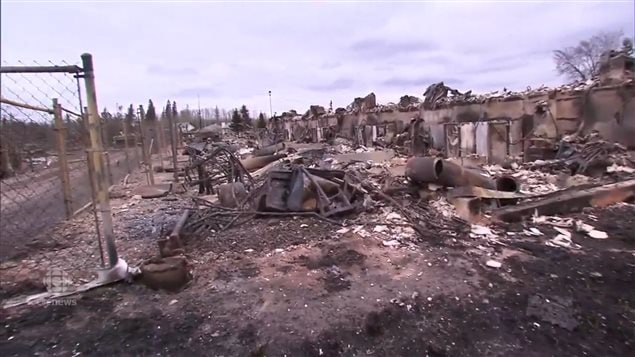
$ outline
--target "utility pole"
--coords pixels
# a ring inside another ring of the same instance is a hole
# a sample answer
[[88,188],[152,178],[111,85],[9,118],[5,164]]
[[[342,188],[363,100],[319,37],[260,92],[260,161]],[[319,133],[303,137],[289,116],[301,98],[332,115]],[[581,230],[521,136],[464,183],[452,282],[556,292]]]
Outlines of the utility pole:
[[200,101],[200,97],[197,93],[198,106],[198,110],[199,124],[199,130],[203,128],[203,123],[201,113]]
[[272,107],[272,99],[271,97],[272,93],[270,89],[268,92],[269,96],[270,108],[270,118],[274,117],[273,116]]
[[123,112],[123,107],[116,103],[118,116],[122,121],[122,133],[124,137],[124,149],[127,172],[129,174],[133,173],[132,172],[129,155],[129,145],[128,128],[127,115],[123,117],[122,110]]
[[151,153],[148,153],[146,145],[146,140],[143,123],[145,114],[142,106],[140,105],[138,109],[139,123],[139,128],[142,153],[142,158],[144,165],[146,169],[146,173],[148,185],[153,185],[154,181],[153,170],[151,162]]

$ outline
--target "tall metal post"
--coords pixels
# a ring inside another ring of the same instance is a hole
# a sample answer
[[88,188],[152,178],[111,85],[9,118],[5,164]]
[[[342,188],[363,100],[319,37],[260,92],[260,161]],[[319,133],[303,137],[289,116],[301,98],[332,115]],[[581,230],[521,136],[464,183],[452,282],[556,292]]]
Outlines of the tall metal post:
[[158,128],[157,131],[157,140],[158,156],[160,163],[159,165],[162,169],[164,166],[163,154],[162,152],[164,147],[163,134],[162,132],[163,130],[162,120],[158,118],[157,123]]
[[[95,175],[93,159],[94,158],[93,151],[89,148],[90,142],[90,137],[84,145],[88,148],[86,151],[87,162],[91,192],[92,206],[93,216],[95,224],[99,250],[100,254],[101,267],[104,268],[104,255],[98,212],[98,186]],[[82,114],[82,122],[85,128],[89,128],[88,112],[88,108],[84,106]]]
[[174,181],[178,183],[178,173],[177,152],[177,139],[176,134],[177,136],[175,120],[173,115],[168,115],[170,128],[172,153],[172,157],[174,173]]
[[130,174],[132,173],[129,154],[129,150],[127,120],[127,115],[122,117],[121,114],[122,110],[122,107],[117,104],[118,114],[120,118],[122,118],[122,132],[124,136],[124,152],[126,164],[127,173]]
[[129,131],[127,118],[124,117],[122,125],[123,126],[124,144],[125,156],[127,172],[129,174],[133,173],[132,172],[130,161],[129,152]]
[[272,93],[270,89],[268,92],[269,96],[270,108],[270,118],[273,118],[272,105],[272,99],[271,97]]
[[102,155],[103,153],[103,146],[99,129],[100,121],[98,110],[93,62],[91,54],[86,53],[81,56],[83,65],[85,85],[87,96],[89,130],[94,169],[98,192],[97,196],[103,225],[103,231],[106,243],[109,260],[109,267],[114,267],[118,261],[118,256],[115,243],[112,215],[108,193],[109,187]]
[[145,119],[143,111],[141,105],[139,108],[139,126],[141,145],[142,155],[142,159],[146,168],[146,172],[148,185],[154,185],[154,178],[151,165],[151,158],[148,154],[146,143],[145,130],[143,123]]
[[58,102],[58,98],[54,98],[52,101],[55,127],[58,156],[59,171],[62,188],[66,218],[69,219],[73,216],[72,197],[69,170],[66,149],[66,141],[65,139],[66,135],[61,106]]
[[198,108],[199,126],[199,130],[203,128],[203,121],[201,113],[200,101],[200,97],[197,93]]

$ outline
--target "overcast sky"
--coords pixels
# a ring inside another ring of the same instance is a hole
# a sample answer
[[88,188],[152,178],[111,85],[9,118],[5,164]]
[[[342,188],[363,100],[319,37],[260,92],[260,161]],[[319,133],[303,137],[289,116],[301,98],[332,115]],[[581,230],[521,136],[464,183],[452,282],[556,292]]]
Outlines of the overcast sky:
[[623,30],[626,35],[633,37],[635,9],[633,0],[589,2],[518,2],[350,3],[335,2],[305,3],[191,3],[184,2],[34,3],[1,1],[1,54],[3,65],[32,60],[79,63],[80,53],[92,52],[95,62],[99,106],[114,109],[116,103],[146,104],[148,99],[160,104],[169,99],[176,100],[182,109],[186,104],[196,108],[198,94],[202,106],[231,108],[245,104],[251,109],[269,111],[268,91],[272,90],[273,110],[279,113],[289,109],[306,110],[310,104],[345,106],[355,97],[374,91],[380,103],[396,102],[404,93],[421,97],[427,85],[440,80],[460,90],[489,91],[504,88],[519,90],[529,86],[556,85],[562,82],[553,69],[551,50],[566,45],[571,45],[601,30]]

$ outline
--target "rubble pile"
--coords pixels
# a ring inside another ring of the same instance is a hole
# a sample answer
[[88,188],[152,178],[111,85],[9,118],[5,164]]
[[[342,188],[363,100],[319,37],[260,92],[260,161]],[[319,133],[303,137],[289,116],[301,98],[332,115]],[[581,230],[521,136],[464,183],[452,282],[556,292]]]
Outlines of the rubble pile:
[[363,97],[358,97],[354,99],[352,103],[347,106],[346,111],[356,113],[364,112],[368,112],[372,110],[377,107],[376,96],[375,94],[371,92],[367,96]]
[[[338,137],[333,145],[318,149],[299,150],[290,155],[282,154],[257,157],[258,151],[252,151],[251,156],[241,160],[223,147],[206,148],[199,150],[189,148],[192,161],[186,169],[186,181],[191,186],[199,185],[199,194],[217,194],[212,199],[195,198],[196,207],[191,209],[182,228],[184,233],[197,235],[222,231],[262,216],[312,216],[330,223],[353,229],[362,236],[367,232],[390,234],[387,245],[395,245],[424,238],[439,237],[441,233],[453,236],[465,231],[468,224],[455,214],[437,210],[439,200],[420,200],[420,195],[415,187],[408,187],[407,182],[399,178],[403,174],[404,158],[395,156],[395,152],[360,146],[354,146],[352,142]],[[173,250],[165,248],[161,251],[167,254],[183,244],[174,237]],[[274,153],[285,147],[280,146],[265,154]],[[258,161],[257,165],[251,163],[252,159]]]
[[[633,172],[631,166],[635,166],[635,162],[628,153],[626,147],[620,144],[602,140],[598,133],[595,131],[583,137],[578,136],[566,137],[562,140],[559,151],[556,158],[564,160],[564,164],[571,169],[573,174],[578,173],[592,172],[595,168],[604,173],[609,166],[614,166],[613,171]],[[619,169],[616,167],[629,167],[626,169]]]
[[390,102],[386,104],[379,104],[372,108],[367,111],[369,113],[383,113],[399,111],[400,112],[414,112],[419,110],[422,104],[419,98],[409,95],[405,95],[401,97],[399,102],[397,103]]
[[520,99],[525,97],[546,94],[553,92],[579,92],[588,90],[600,84],[597,78],[595,79],[590,79],[586,81],[563,85],[553,88],[543,85],[537,88],[532,88],[528,86],[525,90],[519,91],[512,91],[505,88],[487,93],[481,94],[474,94],[470,91],[462,93],[457,90],[447,86],[443,82],[435,83],[429,86],[424,93],[425,100],[423,104],[425,108],[432,109],[441,105],[462,104],[479,104],[495,100],[503,100]]
[[573,135],[564,137],[560,142],[555,159],[549,160],[537,160],[525,164],[525,168],[545,170],[553,172],[560,171],[565,171],[573,175],[580,174],[588,175],[594,177],[601,176],[607,173],[618,175],[625,177],[635,172],[635,160],[623,145],[616,143],[603,140],[597,132],[595,130],[589,134],[584,136]]
[[[261,217],[310,216],[339,227],[337,234],[352,232],[360,236],[380,239],[383,246],[394,247],[413,244],[421,240],[470,237],[500,243],[502,232],[495,228],[496,222],[524,220],[534,217],[552,217],[589,206],[627,200],[635,193],[633,160],[621,145],[602,140],[596,133],[582,137],[566,137],[559,145],[559,151],[556,160],[538,160],[527,163],[507,162],[503,165],[479,165],[478,161],[446,159],[435,156],[403,156],[399,151],[376,146],[365,146],[344,138],[335,138],[327,145],[303,149],[288,148],[282,143],[256,149],[231,149],[231,144],[191,145],[188,149],[191,160],[185,171],[186,181],[190,186],[199,186],[199,194],[207,194],[194,199],[195,207],[189,210],[181,229],[186,235],[204,235],[229,229]],[[546,241],[546,245],[575,248],[570,236],[561,231],[558,236]],[[586,222],[577,222],[574,228],[590,237],[605,237]],[[166,255],[183,244],[174,237],[172,243],[162,243]],[[532,236],[545,234],[534,227],[521,234]],[[428,94],[445,93],[447,88],[436,86]],[[599,169],[602,175],[594,174]]]

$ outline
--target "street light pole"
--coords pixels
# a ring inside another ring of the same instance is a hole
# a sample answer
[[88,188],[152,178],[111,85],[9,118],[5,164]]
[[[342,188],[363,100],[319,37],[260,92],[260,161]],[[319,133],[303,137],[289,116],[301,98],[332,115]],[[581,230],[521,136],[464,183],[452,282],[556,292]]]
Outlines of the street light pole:
[[198,110],[199,124],[199,130],[203,128],[203,122],[201,114],[200,101],[200,97],[197,93],[198,106]]
[[272,107],[272,100],[271,95],[272,93],[270,89],[268,92],[269,96],[270,106],[270,118],[274,117],[273,116]]

